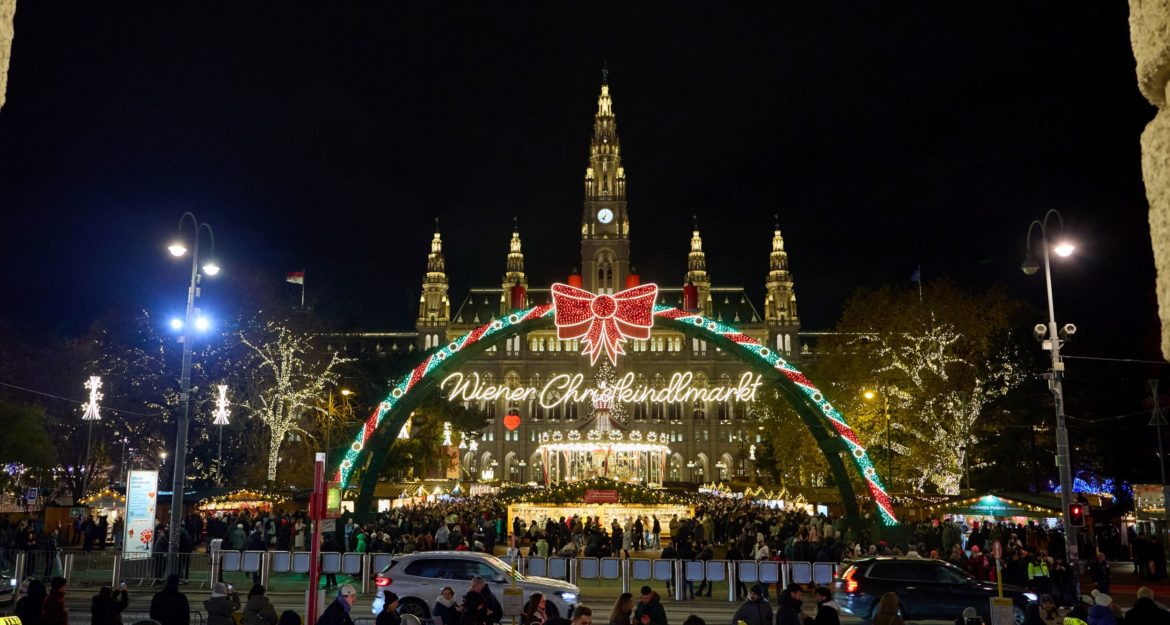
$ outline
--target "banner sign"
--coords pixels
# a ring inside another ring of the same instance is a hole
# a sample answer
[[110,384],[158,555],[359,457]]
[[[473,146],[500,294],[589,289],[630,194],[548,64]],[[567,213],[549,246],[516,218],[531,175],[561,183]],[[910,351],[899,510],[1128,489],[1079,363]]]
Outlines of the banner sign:
[[584,374],[557,374],[541,387],[523,386],[512,387],[507,384],[492,384],[475,372],[465,375],[461,372],[452,373],[440,382],[440,388],[451,402],[467,402],[504,400],[512,404],[535,399],[546,409],[573,402],[591,403],[597,399],[611,403],[674,403],[754,401],[763,383],[761,374],[744,373],[734,386],[711,385],[705,382],[699,385],[694,372],[675,372],[662,388],[647,384],[636,384],[635,374],[630,372],[609,386],[603,384],[600,388],[586,387]]
[[158,471],[133,470],[128,473],[125,512],[124,516],[125,522],[123,542],[123,557],[128,559],[150,557],[154,537],[157,497]]
[[584,503],[619,503],[618,490],[603,490],[587,489],[584,495]]

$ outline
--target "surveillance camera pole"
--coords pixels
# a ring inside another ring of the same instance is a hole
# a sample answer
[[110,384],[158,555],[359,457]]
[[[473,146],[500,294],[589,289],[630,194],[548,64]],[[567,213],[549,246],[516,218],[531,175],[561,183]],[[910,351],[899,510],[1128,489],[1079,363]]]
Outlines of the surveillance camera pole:
[[1062,516],[1066,537],[1066,544],[1068,564],[1073,571],[1080,571],[1077,536],[1077,529],[1071,525],[1070,512],[1070,505],[1073,501],[1073,490],[1068,432],[1066,422],[1064,394],[1063,389],[1064,365],[1060,355],[1061,340],[1059,335],[1055,318],[1047,227],[1048,219],[1055,215],[1063,230],[1063,223],[1059,212],[1052,208],[1045,215],[1043,221],[1035,220],[1029,225],[1027,244],[1031,246],[1031,235],[1033,227],[1040,227],[1049,318],[1048,322],[1047,341],[1042,341],[1043,348],[1050,350],[1051,362],[1051,371],[1048,376],[1048,387],[1054,398],[1056,423],[1057,464],[1061,490]]

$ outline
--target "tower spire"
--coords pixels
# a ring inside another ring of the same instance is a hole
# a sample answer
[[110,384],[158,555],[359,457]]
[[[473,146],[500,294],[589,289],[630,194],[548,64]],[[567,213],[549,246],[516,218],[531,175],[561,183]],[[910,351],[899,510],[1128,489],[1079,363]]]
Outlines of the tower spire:
[[776,349],[790,355],[800,349],[792,346],[798,342],[799,320],[793,278],[789,269],[788,258],[777,215],[775,219],[775,224],[769,260],[769,271],[766,283],[765,320],[769,327],[770,336],[776,337]]
[[626,181],[612,100],[608,83],[608,64],[603,66],[603,78],[595,116],[584,183],[585,198],[582,216],[582,267],[583,289],[598,293],[612,293],[620,290],[625,283],[629,272],[629,223],[626,206]]
[[686,275],[685,283],[693,284],[698,290],[699,302],[699,307],[705,315],[710,315],[712,307],[711,288],[711,280],[706,268],[706,262],[705,253],[702,248],[702,241],[697,214],[693,216],[694,224],[688,257],[688,271]]
[[608,72],[609,74],[607,58],[603,60],[602,77],[602,85],[608,85]]
[[444,325],[450,321],[450,306],[448,296],[448,279],[445,272],[445,259],[442,249],[442,243],[438,217],[435,221],[435,230],[431,244],[431,249],[427,259],[427,271],[422,285],[418,321],[419,326]]

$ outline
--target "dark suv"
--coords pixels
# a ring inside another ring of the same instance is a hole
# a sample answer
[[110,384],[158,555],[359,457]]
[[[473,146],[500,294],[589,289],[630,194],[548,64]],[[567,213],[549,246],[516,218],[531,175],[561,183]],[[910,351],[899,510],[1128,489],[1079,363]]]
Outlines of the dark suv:
[[[966,607],[974,607],[987,623],[991,623],[990,610],[990,598],[997,596],[996,583],[977,580],[961,569],[941,560],[917,558],[867,557],[853,561],[845,568],[834,584],[834,600],[846,612],[870,623],[876,614],[880,597],[887,592],[894,592],[900,598],[901,614],[905,620],[952,620],[958,618]],[[1020,587],[1003,585],[1004,596],[1013,599],[1016,624],[1024,622],[1026,604],[1037,599],[1036,595]]]

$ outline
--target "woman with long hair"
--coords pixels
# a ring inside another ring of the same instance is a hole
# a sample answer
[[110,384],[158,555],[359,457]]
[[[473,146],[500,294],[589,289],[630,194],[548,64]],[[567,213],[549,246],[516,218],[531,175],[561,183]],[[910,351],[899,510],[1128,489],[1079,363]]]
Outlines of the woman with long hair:
[[635,602],[633,594],[625,591],[619,597],[612,608],[609,620],[609,625],[631,625],[631,617],[634,607]]
[[543,625],[547,619],[546,606],[546,599],[542,593],[535,592],[531,596],[524,608],[521,618],[521,625]]

